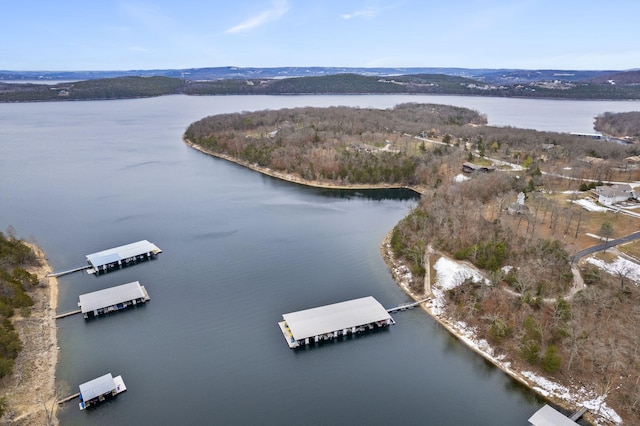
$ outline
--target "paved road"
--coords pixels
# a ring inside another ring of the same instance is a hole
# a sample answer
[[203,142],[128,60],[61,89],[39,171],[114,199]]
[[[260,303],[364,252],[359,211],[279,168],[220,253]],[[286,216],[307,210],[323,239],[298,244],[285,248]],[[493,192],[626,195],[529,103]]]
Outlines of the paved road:
[[583,257],[601,250],[604,250],[611,247],[628,242],[638,239],[640,239],[640,231],[639,231],[617,239],[611,240],[605,243],[599,244],[580,251],[575,254],[571,259],[571,263],[577,263]]

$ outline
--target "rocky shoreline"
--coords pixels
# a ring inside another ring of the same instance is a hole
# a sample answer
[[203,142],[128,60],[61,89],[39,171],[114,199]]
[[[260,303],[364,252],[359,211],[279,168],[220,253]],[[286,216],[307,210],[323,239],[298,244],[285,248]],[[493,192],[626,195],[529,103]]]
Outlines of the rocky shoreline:
[[31,243],[25,243],[35,254],[41,266],[28,268],[28,272],[37,275],[40,284],[30,294],[34,302],[30,315],[24,318],[18,314],[11,320],[21,339],[23,347],[15,362],[12,376],[6,380],[7,409],[0,422],[15,425],[27,426],[56,425],[57,402],[55,376],[58,357],[57,330],[54,317],[56,312],[58,292],[56,279],[45,275],[52,272],[44,253],[39,247]]

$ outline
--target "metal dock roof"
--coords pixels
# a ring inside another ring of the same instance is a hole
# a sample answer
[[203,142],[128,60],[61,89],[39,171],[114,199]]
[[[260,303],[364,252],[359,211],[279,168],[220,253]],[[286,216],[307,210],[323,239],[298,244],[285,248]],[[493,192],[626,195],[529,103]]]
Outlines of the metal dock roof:
[[283,316],[294,338],[298,340],[319,335],[388,319],[392,319],[390,315],[384,307],[372,296],[366,297],[319,307],[285,314]]
[[90,293],[79,295],[79,305],[83,314],[111,306],[141,298],[146,298],[146,294],[138,281],[128,283]]
[[528,420],[531,425],[538,426],[574,426],[578,425],[578,424],[563,414],[546,404],[544,406],[531,416]]
[[86,256],[87,260],[94,268],[113,263],[147,253],[157,254],[163,252],[156,245],[146,240],[143,240],[136,242],[87,255]]
[[82,396],[82,401],[89,401],[97,397],[111,392],[116,389],[116,385],[113,378],[111,373],[108,373],[102,376],[85,383],[79,385],[80,392]]

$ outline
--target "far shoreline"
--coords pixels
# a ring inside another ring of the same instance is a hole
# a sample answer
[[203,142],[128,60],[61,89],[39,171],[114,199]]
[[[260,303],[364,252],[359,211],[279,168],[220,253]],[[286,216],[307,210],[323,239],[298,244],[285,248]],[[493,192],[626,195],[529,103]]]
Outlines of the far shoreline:
[[[368,190],[383,189],[409,189],[419,194],[424,192],[423,188],[387,185],[343,185],[320,182],[307,181],[301,178],[242,161],[227,155],[213,152],[199,145],[192,142],[185,137],[183,141],[189,146],[205,154],[231,162],[269,176],[289,182],[311,187],[319,188],[351,190],[356,189]],[[568,401],[545,394],[543,390],[534,385],[518,371],[513,370],[502,364],[489,354],[468,342],[463,334],[457,330],[453,322],[445,316],[434,314],[424,302],[420,307],[432,318],[467,347],[513,379],[542,398],[569,411],[573,410],[577,407],[569,405]],[[402,284],[402,280],[396,275],[395,269],[402,264],[394,258],[393,253],[389,250],[392,230],[384,236],[379,248],[383,259],[397,286],[415,301],[425,299],[410,291],[408,287]],[[591,417],[588,412],[584,417]],[[591,422],[590,418],[586,419]]]

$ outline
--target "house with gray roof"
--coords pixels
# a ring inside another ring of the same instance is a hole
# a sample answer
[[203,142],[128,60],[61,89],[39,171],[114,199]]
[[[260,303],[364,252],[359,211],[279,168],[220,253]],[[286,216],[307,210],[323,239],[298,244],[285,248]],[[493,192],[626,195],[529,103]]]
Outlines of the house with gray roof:
[[598,196],[598,202],[604,205],[608,205],[608,206],[625,201],[631,198],[636,198],[636,194],[631,186],[627,184],[616,184],[612,185],[596,186],[595,191]]

